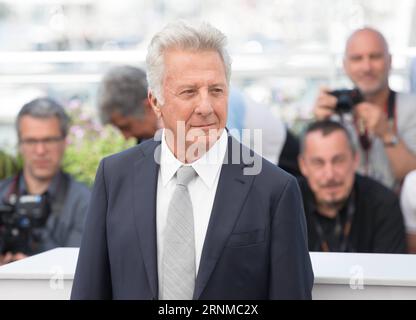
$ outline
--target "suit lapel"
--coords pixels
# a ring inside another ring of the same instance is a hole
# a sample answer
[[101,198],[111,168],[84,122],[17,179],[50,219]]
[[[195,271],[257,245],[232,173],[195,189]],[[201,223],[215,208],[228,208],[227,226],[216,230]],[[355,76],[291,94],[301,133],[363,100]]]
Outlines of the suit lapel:
[[[156,207],[157,185],[159,165],[156,163],[154,155],[155,149],[160,144],[156,143],[143,151],[143,157],[134,163],[134,189],[133,196],[135,223],[139,238],[140,246],[150,286],[154,299],[158,298],[157,256],[156,216]],[[158,147],[156,151],[161,150]]]
[[229,136],[226,159],[229,160],[222,167],[212,211],[203,247],[199,269],[196,281],[193,299],[199,299],[211,275],[227,241],[233,229],[241,211],[242,206],[250,189],[254,176],[243,175],[244,164],[232,164],[231,145],[238,142]]

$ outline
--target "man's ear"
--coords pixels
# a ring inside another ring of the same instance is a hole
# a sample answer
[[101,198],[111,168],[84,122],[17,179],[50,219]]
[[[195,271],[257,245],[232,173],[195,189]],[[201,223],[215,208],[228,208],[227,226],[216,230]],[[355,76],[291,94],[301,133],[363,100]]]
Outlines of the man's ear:
[[153,111],[156,115],[159,120],[161,117],[160,105],[157,98],[156,97],[152,92],[152,91],[149,90],[148,93],[148,100]]
[[153,117],[154,113],[153,108],[150,101],[148,97],[146,97],[146,98],[142,100],[141,104],[143,109],[144,109],[146,115],[147,114],[151,114]]

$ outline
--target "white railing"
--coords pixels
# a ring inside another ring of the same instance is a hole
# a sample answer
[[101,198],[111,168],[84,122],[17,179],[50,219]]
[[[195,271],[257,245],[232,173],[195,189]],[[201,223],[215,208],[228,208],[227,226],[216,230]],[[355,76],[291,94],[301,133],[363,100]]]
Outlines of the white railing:
[[[311,257],[315,278],[312,299],[416,299],[416,255],[395,254],[367,254],[345,253],[323,253],[311,252]],[[0,267],[0,299],[69,299],[75,270],[78,253],[78,248],[59,248]]]

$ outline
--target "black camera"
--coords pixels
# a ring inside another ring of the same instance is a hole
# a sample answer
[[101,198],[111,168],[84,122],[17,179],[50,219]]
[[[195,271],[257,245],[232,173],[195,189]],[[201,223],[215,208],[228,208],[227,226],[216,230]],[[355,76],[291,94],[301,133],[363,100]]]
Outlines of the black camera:
[[336,109],[335,107],[335,112],[340,113],[347,113],[352,111],[354,106],[364,101],[364,99],[362,95],[358,89],[351,89],[353,90],[345,89],[339,89],[341,90],[336,90],[328,92],[330,94],[334,96],[338,99],[337,102]]
[[10,252],[14,253],[21,252],[30,255],[36,245],[41,239],[41,229],[46,225],[46,221],[49,215],[49,207],[47,195],[26,195],[16,196],[13,193],[5,204],[0,204],[0,247],[1,253]]

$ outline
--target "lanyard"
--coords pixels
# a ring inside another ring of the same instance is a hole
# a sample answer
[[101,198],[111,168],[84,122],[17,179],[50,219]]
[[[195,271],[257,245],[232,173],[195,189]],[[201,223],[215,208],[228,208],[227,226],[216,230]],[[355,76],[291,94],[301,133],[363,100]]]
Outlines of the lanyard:
[[340,212],[338,212],[336,216],[335,227],[333,230],[333,234],[335,239],[339,239],[339,248],[330,248],[322,227],[317,218],[314,215],[314,221],[315,229],[319,239],[315,250],[320,250],[326,252],[333,251],[340,252],[344,252],[353,251],[349,242],[349,238],[350,236],[353,219],[355,212],[355,193],[353,190],[347,204],[347,214],[345,223],[343,225]]

